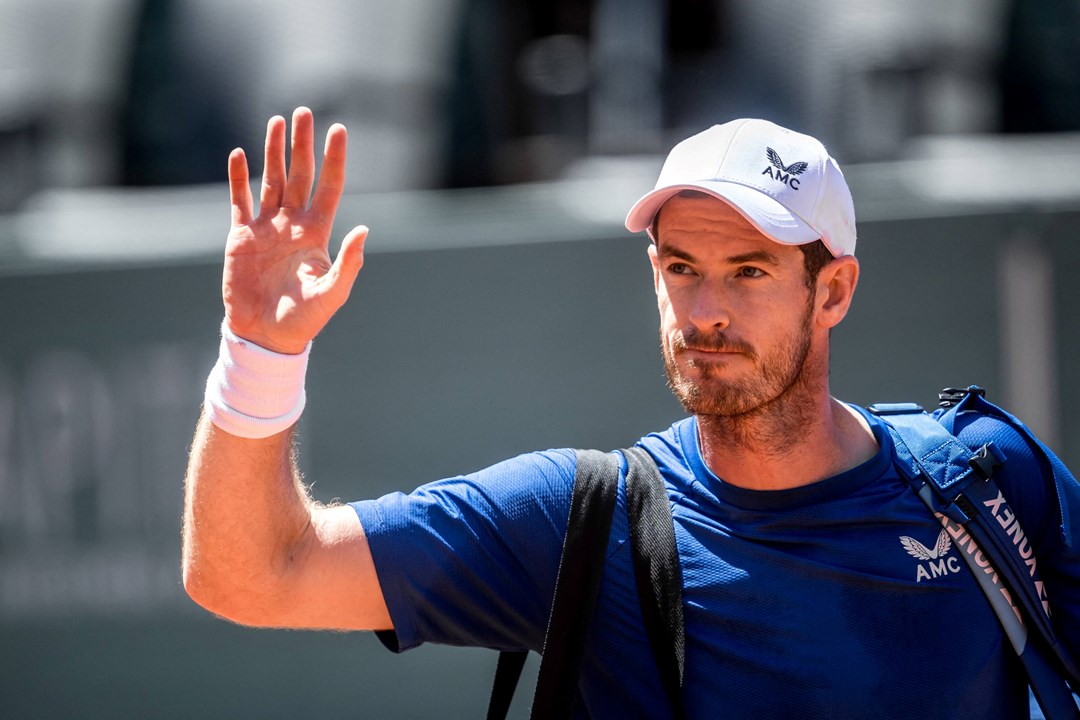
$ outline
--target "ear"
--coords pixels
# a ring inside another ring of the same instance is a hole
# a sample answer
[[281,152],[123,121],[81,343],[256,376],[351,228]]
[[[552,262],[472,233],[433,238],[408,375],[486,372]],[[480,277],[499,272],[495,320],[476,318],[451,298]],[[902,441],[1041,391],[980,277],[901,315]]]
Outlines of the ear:
[[858,260],[853,256],[842,256],[834,259],[822,269],[818,277],[817,292],[817,302],[819,309],[817,322],[824,327],[831,328],[839,324],[846,315],[851,304],[858,280],[860,270]]
[[659,292],[660,270],[657,247],[655,243],[650,243],[647,251],[652,266],[654,281],[654,291]]

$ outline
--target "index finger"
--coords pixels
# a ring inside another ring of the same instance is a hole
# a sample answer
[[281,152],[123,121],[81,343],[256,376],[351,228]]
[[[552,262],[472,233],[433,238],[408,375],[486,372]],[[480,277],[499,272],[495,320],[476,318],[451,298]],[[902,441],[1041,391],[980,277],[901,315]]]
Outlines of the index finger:
[[240,148],[236,148],[230,153],[228,163],[228,171],[230,191],[230,199],[232,211],[232,226],[238,226],[250,223],[253,218],[253,202],[250,185],[248,167],[244,151]]
[[310,208],[332,224],[344,186],[347,149],[347,131],[343,125],[336,123],[327,132],[323,162],[317,187]]

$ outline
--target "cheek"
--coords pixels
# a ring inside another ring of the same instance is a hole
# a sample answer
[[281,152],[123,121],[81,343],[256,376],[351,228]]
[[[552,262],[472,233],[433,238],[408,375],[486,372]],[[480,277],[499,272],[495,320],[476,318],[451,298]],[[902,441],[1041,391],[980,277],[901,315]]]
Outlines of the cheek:
[[670,299],[665,285],[662,280],[657,277],[655,284],[655,292],[657,301],[657,305],[661,318],[670,306]]
[[657,297],[657,305],[661,328],[666,331],[676,324],[676,314],[670,298],[665,292],[658,292]]
[[749,324],[756,326],[781,328],[802,320],[807,307],[808,297],[805,288],[801,287],[794,289],[778,288],[776,291],[760,295],[756,295],[745,298],[740,308],[740,315],[746,319]]

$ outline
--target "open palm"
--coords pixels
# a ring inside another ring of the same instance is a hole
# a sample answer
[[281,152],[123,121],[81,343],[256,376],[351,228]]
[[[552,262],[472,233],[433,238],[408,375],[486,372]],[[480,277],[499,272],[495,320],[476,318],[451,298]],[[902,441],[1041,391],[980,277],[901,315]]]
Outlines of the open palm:
[[233,150],[228,160],[233,223],[227,241],[223,278],[223,295],[227,323],[235,335],[280,353],[299,353],[345,302],[363,262],[363,246],[368,229],[358,225],[344,239],[336,261],[332,262],[328,250],[329,238],[344,184],[347,135],[344,126],[336,124],[327,131],[323,163],[314,197],[311,193],[315,174],[313,116],[307,108],[298,108],[293,115],[290,166],[285,169],[286,125],[283,117],[274,117],[268,122],[265,151],[265,162],[258,217],[254,215],[247,160],[242,149]]

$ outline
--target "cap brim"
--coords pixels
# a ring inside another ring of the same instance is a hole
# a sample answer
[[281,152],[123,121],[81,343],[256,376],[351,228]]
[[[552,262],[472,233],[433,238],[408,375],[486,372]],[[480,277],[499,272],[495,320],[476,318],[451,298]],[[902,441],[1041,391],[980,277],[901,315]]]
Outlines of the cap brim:
[[767,194],[741,184],[719,181],[701,181],[691,184],[679,184],[656,189],[642,197],[631,209],[624,224],[632,232],[640,232],[648,229],[661,206],[672,197],[685,190],[694,190],[704,192],[725,202],[735,209],[762,233],[776,242],[789,245],[801,245],[819,240],[822,236],[805,222]]

